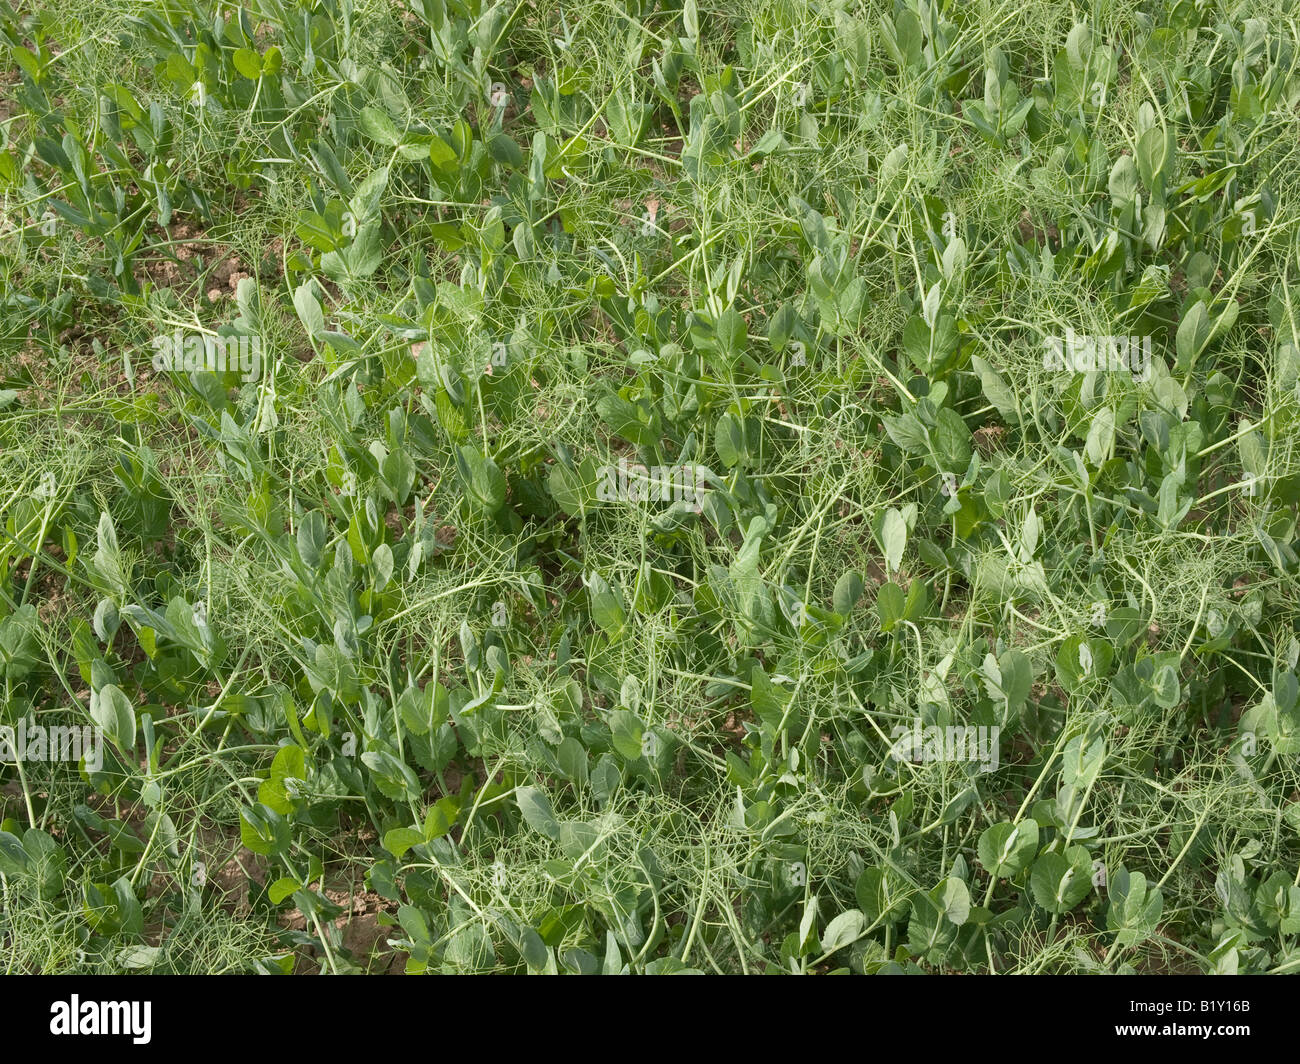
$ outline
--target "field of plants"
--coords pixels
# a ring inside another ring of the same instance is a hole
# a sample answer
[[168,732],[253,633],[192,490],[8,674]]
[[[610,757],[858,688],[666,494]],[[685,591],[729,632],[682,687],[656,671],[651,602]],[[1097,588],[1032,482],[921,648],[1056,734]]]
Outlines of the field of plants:
[[0,971],[11,973],[1294,973],[1300,963],[1300,5],[1288,0],[612,0],[575,5],[496,0],[0,0]]

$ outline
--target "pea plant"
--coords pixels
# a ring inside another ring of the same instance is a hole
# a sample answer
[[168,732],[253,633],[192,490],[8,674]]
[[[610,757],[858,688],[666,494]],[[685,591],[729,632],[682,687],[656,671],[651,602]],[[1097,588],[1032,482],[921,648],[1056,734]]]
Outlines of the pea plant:
[[0,3],[0,964],[5,972],[520,973],[1285,973],[1300,970],[1300,221],[1300,27],[1288,0],[686,2],[639,0],[581,6],[514,0],[185,0]]

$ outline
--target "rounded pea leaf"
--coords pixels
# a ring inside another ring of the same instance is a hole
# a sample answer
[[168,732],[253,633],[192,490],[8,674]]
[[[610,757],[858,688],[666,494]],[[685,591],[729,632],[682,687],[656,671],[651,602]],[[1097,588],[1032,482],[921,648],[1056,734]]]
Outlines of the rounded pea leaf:
[[386,146],[393,147],[401,141],[401,135],[388,115],[373,106],[367,106],[362,109],[359,120],[362,129],[368,137]]
[[1109,178],[1109,192],[1116,207],[1121,208],[1133,202],[1138,190],[1138,170],[1131,156],[1122,154],[1112,169]]
[[998,660],[1002,678],[1002,688],[1010,706],[1015,708],[1024,704],[1030,693],[1032,685],[1032,668],[1028,657],[1020,650],[1010,649],[1002,654]]
[[394,568],[394,556],[391,547],[385,543],[376,548],[371,560],[375,576],[374,586],[377,591],[381,591],[385,589],[391,580]]
[[295,879],[291,877],[281,877],[268,887],[268,895],[273,904],[278,905],[303,886]]
[[328,537],[325,515],[318,509],[307,514],[299,524],[296,536],[296,543],[300,558],[307,567],[314,570],[319,567]]
[[260,803],[240,810],[240,831],[242,844],[252,852],[265,856],[286,852],[291,844],[290,827],[284,817],[265,804]]
[[865,926],[865,918],[861,911],[853,909],[836,916],[827,926],[821,938],[821,947],[823,952],[828,954],[852,943],[860,936]]
[[1108,881],[1108,894],[1110,905],[1107,914],[1107,929],[1117,933],[1116,944],[1119,948],[1127,948],[1141,942],[1155,932],[1163,911],[1163,897],[1159,887],[1148,882],[1141,873],[1131,873],[1122,865]]
[[586,786],[589,770],[587,753],[580,740],[567,736],[560,744],[556,752],[556,759],[563,774],[581,789]]
[[726,468],[732,468],[744,459],[746,452],[744,428],[738,419],[729,412],[721,416],[715,425],[715,447]]
[[1176,343],[1177,367],[1180,372],[1188,370],[1208,338],[1210,327],[1207,310],[1204,302],[1198,301],[1186,313],[1179,325],[1176,334]]
[[1038,847],[1039,834],[1037,821],[1026,819],[1017,824],[1007,821],[992,825],[981,834],[978,843],[978,855],[982,866],[995,878],[1010,878],[1027,867]]
[[610,713],[610,724],[614,749],[627,760],[637,760],[642,754],[642,737],[644,729],[642,721],[631,711],[619,709]]
[[492,458],[481,453],[471,446],[460,446],[456,456],[458,471],[467,490],[467,495],[479,509],[489,515],[494,514],[504,505],[507,489],[506,478]]
[[886,511],[881,520],[880,534],[881,546],[886,558],[886,567],[889,572],[896,572],[899,568],[906,545],[908,533],[905,517],[896,507]]
[[900,912],[907,897],[907,892],[901,888],[896,889],[888,871],[878,867],[868,867],[860,874],[855,885],[855,896],[861,909],[872,924],[883,917],[889,922],[892,914]]
[[1074,908],[1089,892],[1091,885],[1091,864],[1089,854],[1082,846],[1072,846],[1064,854],[1047,853],[1040,856],[1034,863],[1030,879],[1030,886],[1034,899],[1041,907],[1054,914],[1061,914]]
[[950,408],[946,407],[939,412],[933,437],[936,453],[948,471],[964,470],[970,462],[971,450],[971,432],[960,416]]
[[532,928],[526,928],[521,936],[520,951],[521,955],[530,969],[534,971],[540,971],[545,968],[549,957],[548,948],[540,935]]
[[888,582],[880,586],[877,596],[877,608],[882,632],[890,632],[904,615],[906,602],[904,592],[900,586],[892,582]]
[[421,844],[425,841],[423,833],[412,828],[403,827],[392,829],[385,834],[382,843],[383,847],[396,857],[401,858],[411,847]]
[[589,575],[587,582],[591,604],[591,616],[598,626],[612,637],[621,630],[626,622],[626,614],[621,594],[597,573],[593,572]]
[[92,693],[90,712],[96,724],[119,749],[126,750],[134,745],[136,734],[136,719],[134,710],[128,697],[115,684],[106,684],[97,692]]
[[1179,679],[1176,671],[1172,665],[1165,664],[1156,671],[1152,680],[1152,696],[1157,706],[1166,710],[1175,708],[1179,703],[1181,695]]
[[326,324],[322,307],[313,292],[310,280],[298,286],[294,291],[293,300],[295,309],[309,336],[316,338],[326,331]]
[[10,877],[16,877],[26,871],[30,862],[29,857],[19,838],[8,832],[0,831],[0,872]]
[[1063,688],[1072,694],[1107,675],[1113,656],[1113,649],[1106,640],[1076,634],[1064,640],[1058,651],[1055,664],[1057,677]]
[[540,788],[530,786],[520,788],[516,793],[516,801],[525,820],[532,829],[554,840],[560,840],[560,826],[555,818],[549,798]]
[[965,924],[970,914],[970,901],[969,890],[965,881],[954,876],[948,878],[931,891],[929,896],[937,908],[950,923],[959,927]]
[[863,593],[864,585],[861,577],[857,573],[851,570],[844,573],[836,584],[833,595],[833,606],[836,613],[843,615],[849,614]]
[[255,50],[248,48],[240,48],[233,53],[232,62],[238,72],[246,79],[256,81],[262,76],[262,58]]
[[971,364],[978,376],[985,395],[998,411],[1001,416],[1010,421],[1016,418],[1018,409],[1014,391],[988,362],[976,354],[971,356]]

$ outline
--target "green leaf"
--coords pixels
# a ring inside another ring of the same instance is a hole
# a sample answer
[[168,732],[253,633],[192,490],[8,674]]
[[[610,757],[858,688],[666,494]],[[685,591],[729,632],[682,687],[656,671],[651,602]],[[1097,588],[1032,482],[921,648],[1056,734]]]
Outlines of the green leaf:
[[878,177],[878,189],[883,193],[891,189],[907,162],[909,155],[909,147],[905,142],[901,142],[889,151],[881,162]]
[[328,536],[325,516],[323,512],[316,510],[310,512],[300,521],[296,535],[296,543],[301,560],[311,570],[319,568]]
[[1184,372],[1188,371],[1206,343],[1209,333],[1208,312],[1204,302],[1198,301],[1189,308],[1178,327],[1176,335],[1177,368]]
[[136,734],[136,716],[129,698],[115,684],[107,683],[96,692],[92,691],[90,710],[91,717],[109,739],[122,751],[130,750],[134,746]]
[[1076,736],[1068,742],[1062,755],[1062,780],[1065,786],[1081,790],[1088,788],[1095,782],[1105,762],[1106,744],[1104,737],[1098,737],[1085,746],[1084,736]]
[[564,775],[580,790],[587,785],[589,773],[587,752],[580,741],[573,737],[566,737],[560,744],[556,752],[556,759]]
[[956,473],[965,470],[970,461],[971,453],[970,443],[971,433],[962,418],[952,408],[944,407],[938,414],[933,439],[937,456],[943,464],[943,471]]
[[615,710],[610,713],[610,724],[614,749],[627,760],[638,760],[642,755],[642,738],[645,726],[635,713],[627,710]]
[[431,841],[447,834],[457,822],[460,810],[459,800],[449,795],[438,799],[429,809],[422,829],[423,841]]
[[294,292],[293,299],[295,309],[309,336],[314,339],[319,338],[327,329],[321,305],[313,293],[313,282],[307,281],[297,287]]
[[1114,446],[1116,425],[1114,412],[1108,405],[1098,409],[1092,420],[1085,444],[1085,453],[1090,463],[1095,466],[1099,465],[1109,457]]
[[887,582],[878,588],[877,601],[877,611],[879,616],[882,632],[890,632],[904,615],[905,607],[905,593],[899,585],[893,582]]
[[861,935],[866,924],[863,913],[856,908],[840,914],[830,921],[821,937],[821,949],[825,955],[851,944]]
[[382,843],[383,847],[399,859],[413,846],[422,844],[425,840],[423,833],[413,828],[407,828],[403,827],[390,830],[385,833]]
[[143,929],[143,911],[130,880],[125,876],[121,876],[112,885],[113,895],[117,905],[121,932],[129,937],[140,934]]
[[889,923],[895,922],[890,917],[896,913],[900,914],[908,892],[896,888],[896,884],[890,878],[892,874],[888,870],[877,867],[867,867],[859,876],[855,886],[855,897],[867,920],[872,923],[882,919]]
[[971,362],[980,380],[985,395],[1006,421],[1014,421],[1018,419],[1018,406],[1014,392],[991,365],[979,355],[971,355]]
[[1092,52],[1092,34],[1089,26],[1085,21],[1074,25],[1067,35],[1066,46],[1066,53],[1071,66],[1078,71],[1084,69]]
[[951,314],[940,314],[931,328],[920,315],[912,315],[904,329],[903,340],[904,350],[920,373],[930,376],[946,366],[952,354],[956,351],[959,339],[956,319]]
[[1058,650],[1056,660],[1057,679],[1069,693],[1076,693],[1107,675],[1113,656],[1113,648],[1105,639],[1090,638],[1077,634],[1065,639]]
[[388,585],[391,580],[394,569],[394,557],[392,549],[388,544],[384,543],[376,547],[370,561],[374,571],[374,586],[377,591],[383,591]]
[[686,0],[683,9],[683,26],[687,39],[691,41],[698,40],[700,32],[697,5],[696,0]]
[[850,569],[842,575],[836,585],[833,594],[833,607],[836,613],[843,615],[849,615],[865,589],[861,576]]
[[1032,668],[1029,658],[1020,650],[1008,649],[998,659],[998,666],[1001,676],[1001,688],[1009,705],[1013,710],[1023,706],[1029,695],[1032,684]]
[[1193,500],[1190,496],[1184,497],[1179,493],[1185,478],[1184,471],[1180,468],[1171,471],[1163,477],[1158,493],[1157,521],[1164,529],[1172,529],[1177,527],[1189,511]]
[[372,780],[382,793],[395,801],[403,801],[418,795],[421,789],[418,779],[410,767],[393,755],[382,750],[368,750],[361,755],[361,761],[370,770]]
[[240,48],[235,51],[232,57],[232,62],[238,73],[246,79],[256,81],[262,76],[262,59],[259,53],[249,48]]
[[[581,470],[571,468],[557,461],[550,469],[547,475],[547,491],[560,509],[569,516],[578,516],[596,500],[584,484]],[[602,469],[603,479],[599,487],[601,501],[613,501],[618,497],[612,467],[607,465]]]
[[303,885],[293,878],[289,877],[281,877],[269,886],[268,895],[273,905],[278,905],[294,893],[301,889]]
[[733,308],[729,308],[719,316],[715,329],[718,350],[729,365],[746,349],[748,339],[746,323],[743,316]]
[[349,207],[359,226],[375,221],[380,217],[380,203],[388,182],[390,174],[389,168],[385,166],[377,169],[366,177],[349,202]]
[[560,826],[555,818],[549,798],[541,789],[533,786],[519,788],[516,794],[516,801],[525,820],[532,829],[556,841],[560,838]]
[[767,131],[759,140],[749,152],[750,156],[758,157],[783,154],[791,150],[790,145],[783,133],[778,129],[773,128]]
[[591,618],[611,639],[620,633],[626,622],[626,613],[621,594],[598,574],[593,572],[586,578],[591,604]]
[[496,514],[504,504],[507,488],[505,476],[490,456],[486,456],[470,445],[462,445],[457,452],[457,468],[469,499],[477,508],[488,515]]
[[1162,180],[1169,157],[1170,138],[1164,128],[1152,127],[1144,131],[1138,138],[1136,156],[1138,171],[1143,183],[1151,193],[1155,194],[1164,185]]
[[435,171],[449,172],[454,170],[459,165],[459,158],[454,148],[449,145],[439,137],[435,136],[431,139],[429,147],[429,156],[431,165]]
[[907,67],[918,67],[923,62],[922,51],[924,33],[920,19],[914,10],[904,6],[895,17],[894,34],[899,59]]
[[1138,173],[1132,157],[1126,154],[1120,156],[1112,168],[1109,178],[1109,192],[1117,210],[1131,204],[1135,199],[1139,188]]
[[790,699],[790,694],[781,687],[773,683],[761,665],[755,664],[751,671],[751,704],[757,717],[767,728],[774,729],[779,727]]
[[729,413],[721,415],[716,424],[714,436],[716,448],[719,456],[727,468],[733,468],[746,457],[746,449],[744,428],[739,419]]
[[1117,932],[1116,946],[1122,950],[1139,944],[1156,932],[1163,909],[1163,898],[1159,887],[1149,883],[1141,873],[1131,873],[1122,865],[1107,881],[1107,890],[1110,903],[1106,920],[1108,930]]
[[489,153],[496,162],[513,169],[522,170],[524,165],[524,157],[518,143],[511,137],[503,133],[498,133],[490,138],[487,145]]
[[930,892],[929,896],[946,920],[958,927],[964,925],[970,914],[970,899],[968,887],[964,880],[956,877],[949,877]]
[[990,875],[996,878],[1009,878],[1016,875],[1029,864],[1037,850],[1039,834],[1037,822],[1030,818],[1015,824],[1005,821],[992,825],[981,834],[978,843],[978,854],[981,864]]
[[1181,700],[1181,693],[1178,673],[1172,665],[1166,664],[1157,669],[1152,679],[1152,697],[1158,707],[1168,710],[1175,708]]
[[925,581],[919,578],[913,580],[909,586],[904,605],[902,619],[919,625],[924,618],[930,602],[929,589]]
[[881,525],[881,547],[885,556],[887,573],[897,572],[900,567],[908,536],[906,520],[899,510],[891,507],[883,515]]
[[15,878],[26,872],[30,863],[30,859],[19,838],[6,831],[0,831],[0,872],[9,877]]
[[264,804],[260,803],[240,810],[240,832],[242,845],[255,853],[265,856],[287,852],[291,842],[289,825],[282,815]]
[[1030,879],[1030,887],[1035,901],[1050,913],[1061,914],[1074,908],[1088,893],[1091,887],[1091,861],[1087,850],[1080,846],[1072,846],[1065,852],[1068,856],[1053,852],[1042,854],[1034,863]]
[[367,106],[362,109],[359,118],[360,126],[369,138],[389,147],[393,147],[400,143],[401,135],[388,115],[373,106]]
[[890,439],[906,453],[917,455],[926,453],[929,442],[929,435],[923,423],[914,415],[907,413],[899,416],[882,415],[881,421]]

